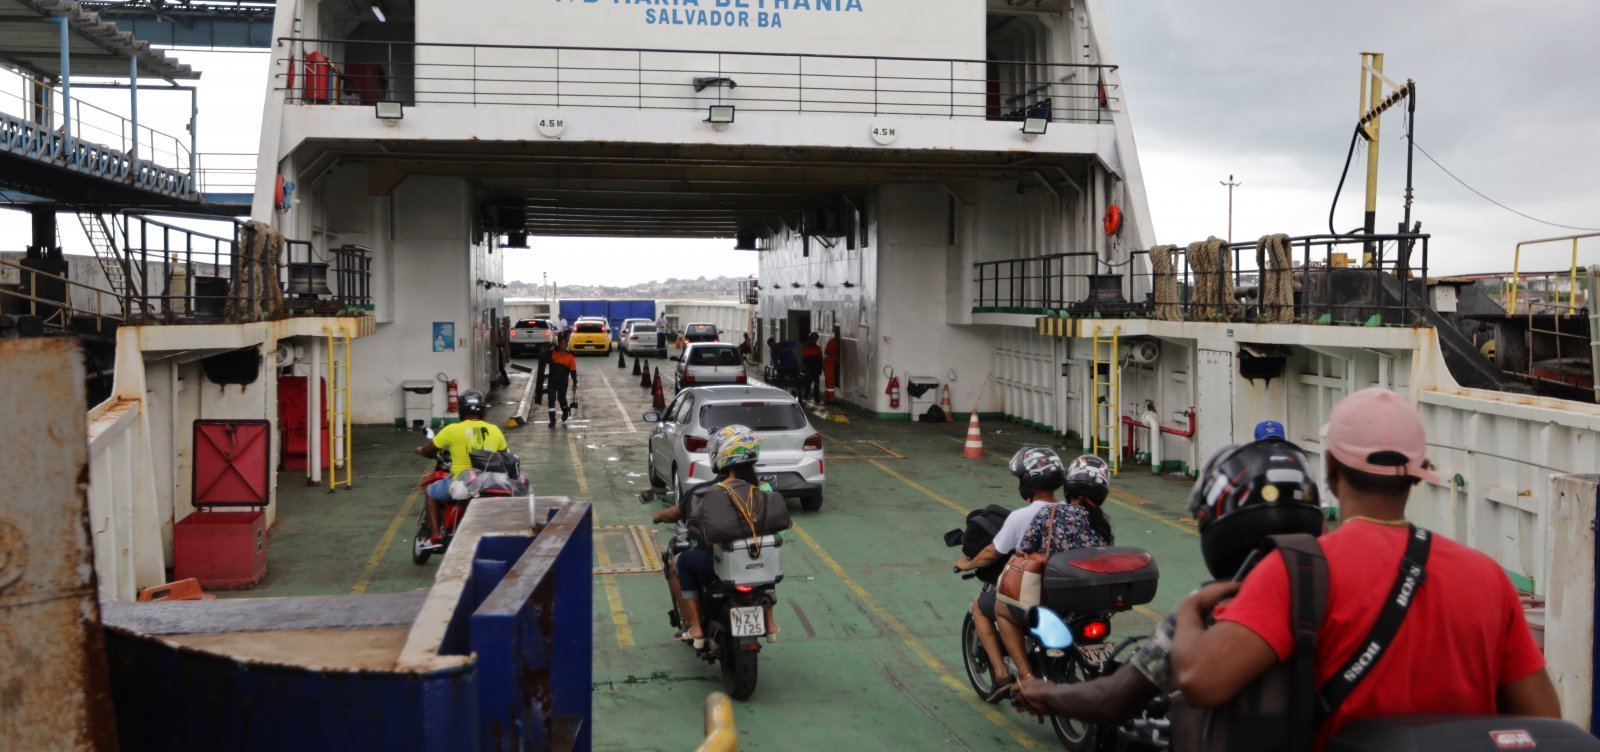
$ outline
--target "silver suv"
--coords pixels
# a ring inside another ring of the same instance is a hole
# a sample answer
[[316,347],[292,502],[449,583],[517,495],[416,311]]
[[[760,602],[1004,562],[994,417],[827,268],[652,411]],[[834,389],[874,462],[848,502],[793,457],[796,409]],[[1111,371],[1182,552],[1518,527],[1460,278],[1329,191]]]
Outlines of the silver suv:
[[722,385],[687,388],[680,392],[662,412],[645,412],[644,421],[656,424],[648,439],[648,477],[654,487],[669,487],[678,495],[713,477],[708,450],[710,434],[727,425],[738,424],[751,428],[764,441],[756,471],[761,479],[786,497],[797,498],[806,512],[821,509],[826,482],[823,438],[811,425],[798,400],[785,391],[766,386]]

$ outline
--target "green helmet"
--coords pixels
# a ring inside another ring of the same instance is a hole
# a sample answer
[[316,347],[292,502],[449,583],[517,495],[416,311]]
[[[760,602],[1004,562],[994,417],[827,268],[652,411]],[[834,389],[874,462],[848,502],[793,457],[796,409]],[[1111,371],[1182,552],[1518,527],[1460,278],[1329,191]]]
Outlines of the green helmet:
[[713,471],[721,473],[736,465],[753,464],[759,460],[760,450],[763,442],[750,428],[740,425],[730,425],[718,430],[712,437],[709,444],[709,451]]

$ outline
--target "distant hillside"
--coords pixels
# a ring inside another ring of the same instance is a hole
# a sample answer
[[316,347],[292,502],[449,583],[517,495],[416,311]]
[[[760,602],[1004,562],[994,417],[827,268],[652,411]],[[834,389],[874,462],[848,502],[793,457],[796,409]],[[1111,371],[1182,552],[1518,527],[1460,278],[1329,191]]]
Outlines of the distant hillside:
[[[670,278],[664,281],[652,281],[627,286],[558,284],[553,291],[558,298],[639,298],[644,299],[733,298],[739,296],[741,283],[748,280],[743,277],[723,277],[709,278],[702,276],[695,279]],[[507,297],[545,298],[553,292],[538,282],[508,281]]]

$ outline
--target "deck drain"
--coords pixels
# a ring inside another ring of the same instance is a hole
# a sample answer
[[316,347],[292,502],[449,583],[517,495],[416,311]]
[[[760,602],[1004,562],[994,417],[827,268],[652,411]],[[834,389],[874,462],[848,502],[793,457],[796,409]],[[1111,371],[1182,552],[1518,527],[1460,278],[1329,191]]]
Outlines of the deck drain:
[[594,565],[593,575],[645,573],[662,571],[662,563],[648,527],[644,525],[603,525],[594,527],[595,544],[597,552],[603,548],[608,554],[615,554],[620,551],[626,551],[627,560]]

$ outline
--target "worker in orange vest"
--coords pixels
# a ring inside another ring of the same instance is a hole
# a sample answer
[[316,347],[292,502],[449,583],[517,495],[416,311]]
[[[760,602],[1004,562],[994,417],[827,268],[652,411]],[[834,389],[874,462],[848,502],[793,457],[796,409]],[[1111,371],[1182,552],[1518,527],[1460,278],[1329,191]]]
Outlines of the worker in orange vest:
[[803,370],[802,400],[808,396],[813,402],[820,402],[820,379],[822,374],[824,361],[823,351],[819,343],[819,333],[811,332],[801,351],[801,358]]
[[828,402],[833,402],[835,399],[839,373],[840,336],[836,328],[834,333],[825,347],[823,362],[823,372],[825,387],[824,399]]

